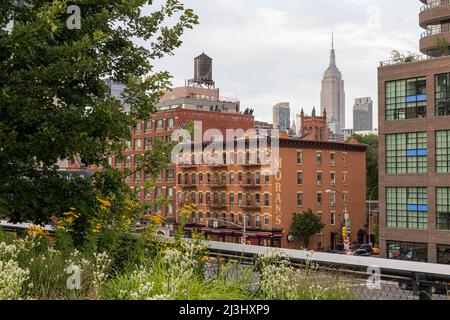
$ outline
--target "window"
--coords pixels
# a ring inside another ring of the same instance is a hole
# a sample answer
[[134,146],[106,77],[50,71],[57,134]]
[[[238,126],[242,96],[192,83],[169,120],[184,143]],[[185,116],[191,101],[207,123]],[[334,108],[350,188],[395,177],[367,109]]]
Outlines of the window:
[[297,172],[297,183],[298,185],[302,185],[303,181],[303,176],[302,172]]
[[331,192],[330,195],[330,202],[331,206],[335,206],[336,204],[336,194],[335,192]]
[[241,206],[242,206],[243,202],[242,201],[242,194],[240,193],[238,193],[238,205]]
[[182,183],[182,174],[178,174],[177,182],[180,186]]
[[201,191],[199,194],[199,204],[203,204],[203,194]]
[[258,193],[256,193],[255,196],[255,202],[256,206],[259,206],[257,207],[261,206],[260,198],[260,194]]
[[139,184],[141,181],[141,171],[137,171],[135,174],[135,183]]
[[246,175],[246,184],[249,185],[251,184],[251,180],[252,174],[249,172],[247,172]]
[[174,125],[174,119],[172,118],[168,119],[167,120],[167,128],[169,129],[173,129]]
[[422,262],[427,262],[428,258],[428,249],[427,244],[414,243],[398,242],[387,242],[387,255],[389,259],[405,260],[409,261]]
[[202,185],[203,185],[203,173],[199,173],[199,184]]
[[330,163],[333,165],[335,165],[336,161],[336,157],[334,152],[330,153]]
[[142,124],[143,123],[139,122],[135,125],[135,132],[138,133],[142,131]]
[[321,165],[322,163],[322,152],[317,152],[316,155],[316,161],[318,165]]
[[436,116],[450,116],[450,73],[440,74],[435,76],[435,108]]
[[205,223],[204,222],[203,212],[199,212],[199,223],[201,224]]
[[230,193],[230,205],[234,205],[235,201],[235,194],[234,193]]
[[297,151],[297,164],[300,165],[302,164],[302,151]]
[[317,175],[317,185],[321,186],[323,181],[322,180],[322,172],[317,172],[316,177]]
[[422,118],[426,117],[427,96],[426,91],[426,77],[421,77],[419,78],[414,78],[388,82],[386,84],[386,120],[388,121],[409,119]]
[[209,184],[211,183],[211,175],[208,171],[208,173],[206,173],[206,183]]
[[269,172],[265,172],[264,178],[264,182],[266,185],[270,183],[270,179]]
[[235,158],[234,160],[235,155],[234,152],[230,152],[229,158],[229,162],[230,164],[234,164],[235,162]]
[[264,218],[264,227],[265,229],[269,229],[270,219],[270,217],[266,215]]
[[335,186],[336,184],[336,174],[335,172],[331,172],[330,175],[330,182],[331,186]]
[[437,263],[440,264],[444,264],[449,265],[450,263],[450,246],[440,245],[438,245],[437,248]]
[[163,120],[161,119],[159,120],[157,120],[156,123],[156,130],[163,130]]
[[333,224],[333,227],[336,223],[336,214],[335,212],[331,212],[331,218],[330,222],[332,226]]
[[270,152],[266,150],[264,153],[264,164],[270,164]]
[[145,131],[151,131],[152,129],[152,121],[150,120],[148,121],[146,121],[145,124]]
[[264,194],[264,206],[268,207],[270,205],[269,194],[265,193],[267,194]]
[[301,193],[297,193],[297,206],[300,207],[303,205],[303,194]]
[[321,207],[323,202],[322,195],[322,193],[320,192],[318,193],[317,194],[317,203],[319,207]]
[[413,133],[391,134],[386,136],[386,169],[388,174],[427,173],[428,164],[427,133],[425,132],[415,132]]
[[261,173],[257,172],[255,174],[255,184],[258,185],[260,184],[260,174]]
[[450,230],[450,188],[437,188],[437,229],[440,230]]
[[135,139],[135,150],[141,150],[142,148],[142,139]]
[[221,193],[221,204],[224,205],[226,204],[226,193]]
[[260,228],[260,217],[257,213],[257,215],[255,215],[255,226],[256,228]]
[[152,138],[145,138],[145,150],[150,150],[152,147]]
[[427,188],[418,188],[412,187],[410,188],[387,188],[387,227],[418,229],[427,229],[428,225],[428,201]]
[[243,154],[244,153],[240,152],[238,154],[238,164],[241,165],[243,164]]
[[243,174],[244,173],[240,172],[238,174],[238,183],[241,184],[242,184],[243,180]]
[[230,175],[230,183],[231,185],[235,183],[235,176],[234,172],[231,172]]
[[167,181],[169,182],[173,182],[174,180],[174,171],[173,169],[169,169],[166,171]]
[[437,173],[450,173],[450,131],[436,131],[436,169]]
[[132,156],[127,156],[126,159],[125,165],[126,167],[130,167],[132,163]]

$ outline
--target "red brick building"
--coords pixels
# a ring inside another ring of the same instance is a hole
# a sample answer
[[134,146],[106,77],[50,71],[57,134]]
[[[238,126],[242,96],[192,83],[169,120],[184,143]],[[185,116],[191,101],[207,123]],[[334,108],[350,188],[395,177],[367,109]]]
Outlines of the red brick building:
[[[196,205],[196,209],[190,216],[185,230],[206,232],[213,240],[240,243],[244,232],[242,227],[245,223],[248,242],[255,245],[290,247],[300,247],[295,243],[289,243],[288,238],[293,214],[311,209],[322,218],[325,227],[320,234],[311,238],[310,249],[321,250],[335,249],[339,241],[344,215],[348,211],[351,224],[352,242],[363,242],[365,233],[365,191],[366,186],[365,169],[365,145],[344,144],[322,141],[306,141],[285,136],[279,140],[279,155],[272,152],[271,148],[258,150],[249,147],[244,150],[234,147],[219,154],[214,152],[208,156],[205,164],[197,165],[188,164],[180,166],[176,182],[177,202],[179,207],[186,200]],[[261,159],[257,163],[250,161],[252,153],[256,157],[258,151]],[[271,163],[276,163],[279,167],[275,172],[271,171]],[[195,159],[202,155],[194,154]]]

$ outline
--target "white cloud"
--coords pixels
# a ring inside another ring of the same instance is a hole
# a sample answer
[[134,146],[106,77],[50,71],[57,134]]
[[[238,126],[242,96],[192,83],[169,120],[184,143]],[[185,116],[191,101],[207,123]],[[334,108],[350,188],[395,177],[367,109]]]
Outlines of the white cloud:
[[307,111],[320,104],[320,81],[327,66],[332,32],[334,31],[338,63],[346,83],[347,107],[347,126],[351,126],[353,100],[359,96],[372,96],[377,102],[377,69],[379,61],[387,59],[394,48],[403,51],[418,51],[419,34],[418,15],[421,2],[414,0],[347,0],[343,1],[327,0],[307,1],[291,0],[185,0],[186,6],[193,8],[200,17],[201,24],[185,35],[183,46],[175,52],[175,56],[164,59],[157,67],[173,73],[175,86],[184,84],[184,79],[192,77],[194,57],[203,51],[214,59],[214,78],[223,96],[237,96],[244,107],[253,107],[257,118],[271,121],[272,106],[279,101],[289,101],[297,113],[302,106]]

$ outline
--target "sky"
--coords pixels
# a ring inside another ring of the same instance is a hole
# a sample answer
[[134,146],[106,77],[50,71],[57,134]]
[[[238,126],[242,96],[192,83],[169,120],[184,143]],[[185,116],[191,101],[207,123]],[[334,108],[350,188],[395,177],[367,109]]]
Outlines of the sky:
[[[168,70],[173,76],[173,86],[183,86],[185,79],[193,78],[193,58],[203,52],[213,58],[213,77],[222,96],[239,98],[243,110],[247,107],[255,109],[255,119],[272,122],[272,106],[279,102],[290,101],[292,113],[299,113],[302,107],[308,115],[314,106],[319,109],[321,82],[324,70],[328,67],[332,33],[334,33],[337,62],[345,80],[346,102],[346,128],[352,128],[352,108],[356,97],[372,97],[377,110],[377,69],[380,61],[389,59],[392,50],[418,52],[420,29],[417,21],[421,4],[419,0],[215,0],[183,0],[185,6],[193,9],[200,17],[200,24],[183,36],[183,45],[175,51],[173,56],[166,57],[156,64],[157,70]],[[377,111],[374,118],[376,128]]]

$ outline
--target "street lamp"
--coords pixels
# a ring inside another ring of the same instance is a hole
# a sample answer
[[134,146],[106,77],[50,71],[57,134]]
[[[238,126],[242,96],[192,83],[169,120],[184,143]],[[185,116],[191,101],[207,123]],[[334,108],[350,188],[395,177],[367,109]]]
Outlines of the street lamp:
[[234,226],[241,228],[243,228],[243,244],[245,244],[245,242],[247,239],[246,220],[246,216],[244,213],[243,218],[243,227],[242,225],[231,222],[225,220],[213,218],[206,218],[206,221],[213,221],[222,222],[229,225]]
[[371,235],[371,204],[372,196],[374,192],[374,191],[378,189],[378,186],[375,186],[371,191],[369,195],[369,199],[368,216],[369,214],[368,221],[368,231],[369,241],[369,245],[372,246]]

